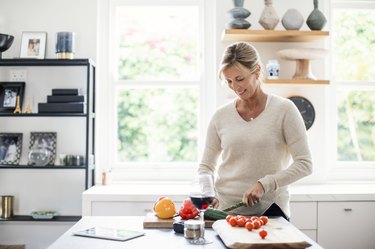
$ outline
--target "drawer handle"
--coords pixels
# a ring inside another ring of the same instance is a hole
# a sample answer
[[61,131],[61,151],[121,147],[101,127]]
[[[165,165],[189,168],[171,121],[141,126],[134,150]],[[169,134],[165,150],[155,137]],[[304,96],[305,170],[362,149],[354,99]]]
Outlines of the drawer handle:
[[348,212],[352,211],[352,208],[344,208],[345,213],[346,212]]

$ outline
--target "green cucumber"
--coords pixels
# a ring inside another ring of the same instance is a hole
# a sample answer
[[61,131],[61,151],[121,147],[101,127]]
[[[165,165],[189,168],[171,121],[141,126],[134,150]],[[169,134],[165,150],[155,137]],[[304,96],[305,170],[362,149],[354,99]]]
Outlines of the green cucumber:
[[228,212],[243,206],[245,206],[245,203],[241,201],[241,202],[238,203],[227,208],[222,211],[227,212]]
[[216,220],[225,219],[227,217],[228,213],[224,211],[217,209],[212,208],[208,207],[204,212],[204,218],[207,220]]

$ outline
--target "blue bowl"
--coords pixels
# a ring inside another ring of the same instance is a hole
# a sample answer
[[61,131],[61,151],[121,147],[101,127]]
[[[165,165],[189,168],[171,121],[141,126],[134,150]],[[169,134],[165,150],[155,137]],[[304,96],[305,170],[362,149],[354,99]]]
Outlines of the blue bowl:
[[2,52],[7,51],[5,50],[9,49],[12,44],[14,40],[14,36],[0,33],[0,60],[2,57]]

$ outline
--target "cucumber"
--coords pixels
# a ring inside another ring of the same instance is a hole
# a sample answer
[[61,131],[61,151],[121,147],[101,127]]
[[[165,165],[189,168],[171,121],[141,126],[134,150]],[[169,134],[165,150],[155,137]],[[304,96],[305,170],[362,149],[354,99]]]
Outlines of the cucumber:
[[227,217],[228,213],[224,211],[212,208],[207,208],[204,212],[204,218],[207,220],[216,220],[225,219]]
[[238,203],[227,208],[222,211],[227,212],[228,212],[243,206],[245,206],[245,203],[241,201],[241,202]]

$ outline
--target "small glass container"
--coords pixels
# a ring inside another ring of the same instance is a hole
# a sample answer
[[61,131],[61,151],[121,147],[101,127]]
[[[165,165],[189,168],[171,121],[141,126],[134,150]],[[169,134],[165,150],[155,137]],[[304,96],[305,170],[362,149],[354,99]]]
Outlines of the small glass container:
[[279,78],[280,66],[278,61],[276,60],[269,60],[266,66],[267,76],[268,79],[277,79]]
[[184,222],[184,236],[186,239],[193,240],[199,240],[199,238],[204,237],[204,229],[200,220],[188,220]]

